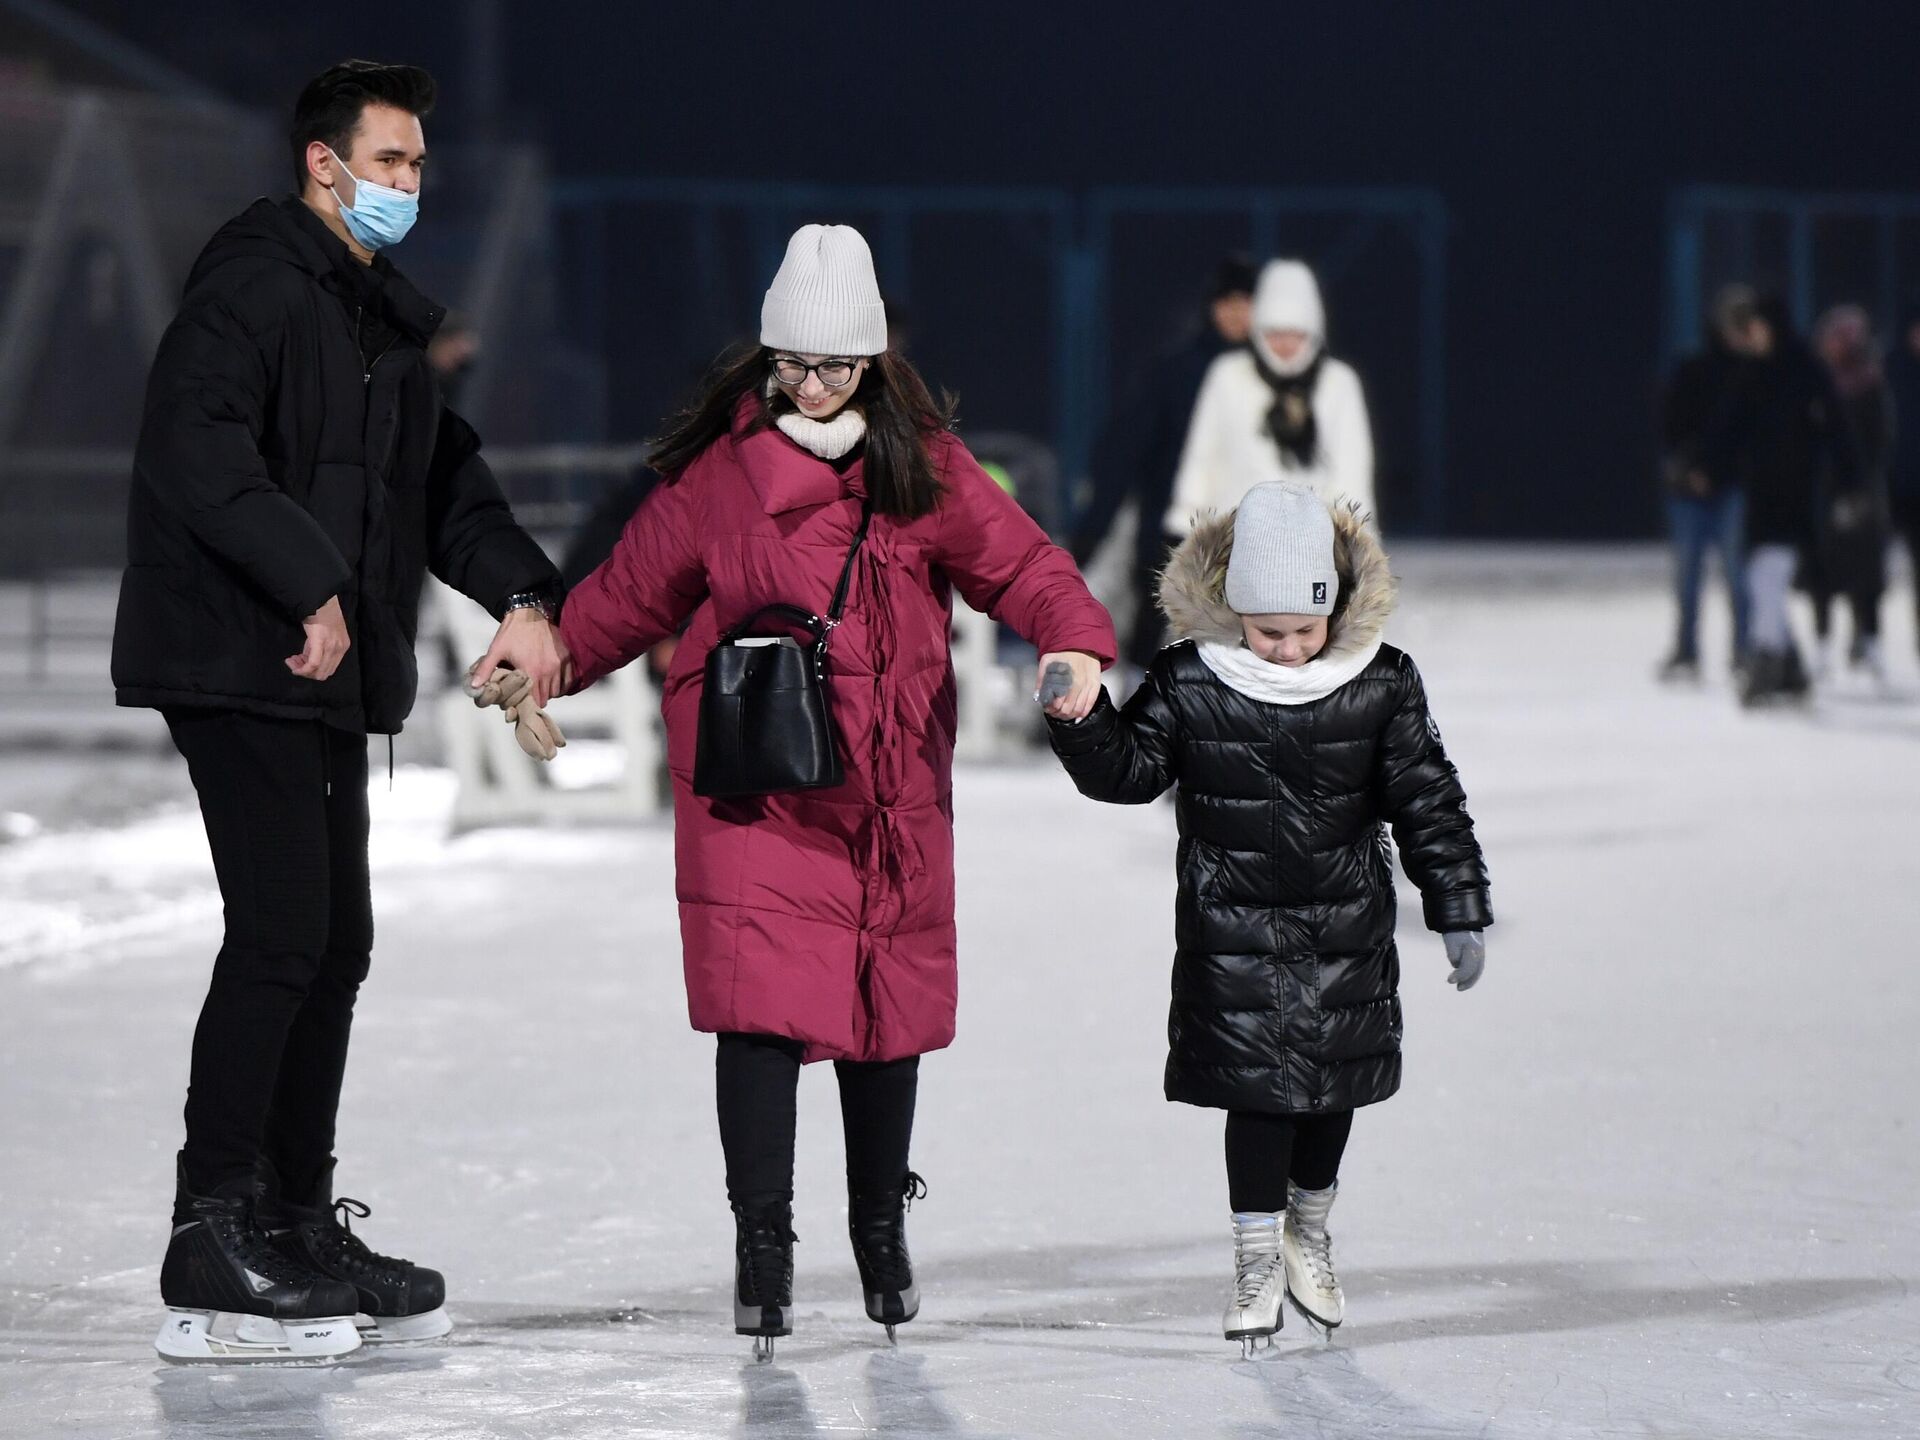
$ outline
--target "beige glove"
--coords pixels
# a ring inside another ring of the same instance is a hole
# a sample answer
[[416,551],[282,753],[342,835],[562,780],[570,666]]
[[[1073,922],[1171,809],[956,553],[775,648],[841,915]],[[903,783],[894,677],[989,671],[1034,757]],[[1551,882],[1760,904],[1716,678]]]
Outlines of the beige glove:
[[502,668],[496,670],[484,685],[475,688],[472,682],[472,669],[468,673],[467,690],[478,708],[500,707],[507,721],[515,727],[515,739],[525,754],[538,760],[551,761],[567,742],[559,725],[549,714],[531,703],[531,679],[522,672]]

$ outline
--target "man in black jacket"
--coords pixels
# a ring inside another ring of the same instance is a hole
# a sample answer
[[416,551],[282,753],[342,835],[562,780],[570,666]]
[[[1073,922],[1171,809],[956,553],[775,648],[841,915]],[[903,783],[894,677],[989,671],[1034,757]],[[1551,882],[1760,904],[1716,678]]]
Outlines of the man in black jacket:
[[1174,539],[1163,534],[1162,519],[1170,505],[1175,475],[1200,387],[1212,362],[1227,350],[1246,344],[1250,335],[1252,295],[1257,275],[1251,260],[1231,255],[1219,265],[1200,326],[1180,348],[1157,356],[1106,427],[1094,454],[1094,494],[1086,513],[1079,519],[1071,548],[1076,563],[1084,568],[1104,541],[1123,505],[1132,500],[1138,519],[1131,575],[1136,607],[1125,659],[1142,671],[1149,668],[1164,638],[1164,624],[1154,598],[1159,576]]
[[1718,292],[1710,314],[1707,345],[1676,367],[1662,407],[1662,432],[1668,516],[1674,551],[1678,625],[1675,647],[1660,669],[1664,679],[1699,678],[1697,630],[1705,565],[1709,549],[1718,549],[1733,616],[1734,664],[1742,664],[1748,644],[1747,596],[1744,572],[1747,499],[1738,426],[1755,373],[1748,336],[1758,311],[1757,295],[1746,285],[1732,284]]
[[[427,569],[504,619],[487,661],[527,670],[543,700],[559,688],[564,660],[551,622],[561,594],[555,567],[515,521],[468,425],[445,406],[424,350],[446,311],[417,292],[380,251],[405,235],[417,211],[433,80],[416,67],[347,62],[318,76],[299,97],[290,136],[300,193],[256,202],[209,241],[153,364],[129,499],[129,545],[111,661],[118,703],[161,709],[197,790],[225,905],[226,931],[195,1036],[172,1240],[162,1272],[163,1299],[175,1310],[161,1348],[189,1359],[239,1345],[279,1355],[255,1322],[235,1339],[220,1334],[220,1313],[300,1321],[288,1334],[315,1333],[308,1320],[358,1312],[371,1339],[424,1338],[446,1330],[439,1274],[373,1254],[333,1219],[334,1124],[356,991],[367,973],[373,932],[368,867],[367,734],[398,732],[416,697],[414,638]],[[349,1324],[324,1343],[339,1351],[359,1343]]]

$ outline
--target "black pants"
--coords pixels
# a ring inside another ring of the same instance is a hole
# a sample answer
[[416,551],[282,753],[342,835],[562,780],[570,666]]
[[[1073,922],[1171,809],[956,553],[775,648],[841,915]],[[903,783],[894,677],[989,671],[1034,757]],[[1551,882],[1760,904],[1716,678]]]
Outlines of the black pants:
[[1352,1125],[1353,1110],[1313,1115],[1272,1114],[1230,1111],[1226,1121],[1225,1144],[1231,1208],[1235,1212],[1280,1212],[1288,1206],[1288,1181],[1305,1190],[1322,1190],[1334,1185]]
[[304,1202],[329,1160],[355,998],[369,968],[373,924],[368,871],[367,738],[310,721],[275,720],[226,711],[169,710],[165,717],[198,794],[225,910],[225,932],[194,1038],[183,1160],[189,1187],[201,1194],[252,1176],[262,1156],[276,1168],[290,1198]]
[[[716,1095],[730,1202],[746,1209],[791,1202],[793,1191],[797,1089],[804,1047],[797,1042],[771,1035],[724,1033],[719,1036],[716,1057]],[[835,1062],[841,1100],[849,1192],[856,1194],[898,1193],[905,1181],[916,1097],[919,1056],[888,1062]]]

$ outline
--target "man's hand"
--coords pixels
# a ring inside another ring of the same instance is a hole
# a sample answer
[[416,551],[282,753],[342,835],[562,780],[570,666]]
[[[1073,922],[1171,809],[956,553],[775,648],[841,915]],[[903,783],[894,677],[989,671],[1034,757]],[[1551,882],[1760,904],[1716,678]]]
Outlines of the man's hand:
[[349,650],[351,643],[338,597],[333,597],[304,621],[305,643],[301,653],[287,658],[285,663],[295,675],[323,682],[333,675]]
[[1047,688],[1047,672],[1050,665],[1064,664],[1071,673],[1073,682],[1071,689],[1051,700],[1045,707],[1045,713],[1054,719],[1080,721],[1090,714],[1099,696],[1101,664],[1097,657],[1084,652],[1053,652],[1040,657],[1036,678],[1036,697]]
[[475,689],[486,684],[497,667],[503,666],[525,673],[532,685],[534,704],[541,709],[565,690],[571,671],[571,660],[556,628],[537,609],[521,608],[506,614],[488,651],[469,673]]

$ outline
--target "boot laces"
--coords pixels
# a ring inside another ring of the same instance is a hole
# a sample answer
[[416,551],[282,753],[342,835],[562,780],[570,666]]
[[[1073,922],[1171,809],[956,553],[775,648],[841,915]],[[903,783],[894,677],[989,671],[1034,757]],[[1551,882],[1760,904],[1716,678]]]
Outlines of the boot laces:
[[1236,1251],[1235,1304],[1243,1308],[1258,1303],[1273,1284],[1279,1255],[1279,1226],[1270,1223],[1235,1224]]
[[1322,1290],[1330,1292],[1338,1288],[1331,1257],[1331,1234],[1326,1228],[1308,1228],[1296,1224],[1294,1230],[1297,1247],[1312,1273],[1315,1284]]
[[798,1239],[789,1215],[776,1212],[752,1213],[738,1212],[744,1231],[742,1269],[747,1291],[764,1303],[787,1303],[779,1298],[791,1289],[792,1278],[792,1246]]
[[321,1222],[321,1232],[331,1263],[343,1263],[358,1271],[385,1271],[392,1279],[405,1279],[412,1266],[410,1261],[373,1252],[351,1229],[352,1218],[366,1219],[371,1213],[371,1207],[351,1197],[342,1197],[334,1202],[331,1216]]
[[223,1210],[207,1217],[220,1235],[226,1247],[248,1270],[276,1284],[299,1285],[313,1278],[280,1251],[256,1221],[252,1209],[243,1210]]
[[904,1214],[910,1211],[914,1200],[926,1197],[928,1190],[925,1180],[915,1172],[908,1171],[898,1191],[874,1197],[850,1196],[850,1227],[858,1258],[883,1288],[904,1289],[911,1281],[911,1261],[904,1234]]

